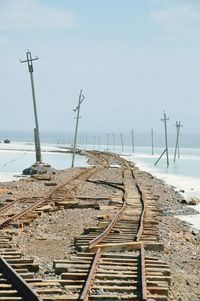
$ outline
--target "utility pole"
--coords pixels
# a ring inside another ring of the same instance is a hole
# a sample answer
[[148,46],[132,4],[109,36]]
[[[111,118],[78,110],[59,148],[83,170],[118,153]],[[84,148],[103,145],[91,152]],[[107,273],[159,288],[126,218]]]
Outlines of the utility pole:
[[86,136],[85,145],[85,149],[87,149],[88,141],[88,136]]
[[176,143],[174,157],[174,163],[176,160],[177,150],[178,152],[178,158],[180,158],[180,154],[179,143],[180,129],[181,126],[182,128],[181,122],[177,122],[176,120],[176,125],[175,123],[177,135],[176,138]]
[[83,135],[82,140],[82,147],[84,150],[85,141],[85,137]]
[[75,131],[74,140],[73,151],[72,162],[71,167],[74,167],[74,164],[76,149],[77,135],[78,131],[78,127],[80,116],[80,106],[83,101],[85,98],[84,94],[83,96],[82,94],[82,90],[80,90],[79,98],[78,102],[78,106],[72,111],[77,112],[76,123]]
[[135,149],[134,140],[134,133],[132,129],[131,133],[132,139],[132,151],[134,154],[134,147]]
[[124,135],[120,134],[121,141],[122,153],[124,152],[123,138],[123,136]]
[[41,150],[40,142],[39,127],[37,112],[36,100],[35,95],[34,81],[33,76],[33,61],[38,60],[38,57],[34,58],[32,58],[31,52],[28,50],[26,53],[26,55],[27,59],[22,61],[21,59],[20,62],[23,63],[27,62],[30,75],[32,92],[33,104],[35,121],[34,138],[35,142],[36,158],[36,163],[42,163]]
[[113,138],[113,151],[115,151],[115,133],[112,134]]
[[166,117],[166,114],[164,110],[164,118],[160,120],[163,121],[164,121],[165,131],[165,143],[166,147],[165,149],[158,159],[155,163],[154,165],[158,165],[157,164],[160,160],[166,151],[167,165],[168,168],[169,164],[169,160],[168,149],[167,134],[167,125],[166,121],[170,119]]
[[165,138],[166,152],[167,166],[168,168],[169,164],[169,160],[168,147],[167,132],[167,120],[168,120],[170,119],[166,117],[166,114],[164,110],[164,118],[160,120],[164,122],[165,132]]
[[107,152],[109,149],[109,140],[110,136],[108,132],[107,134]]
[[96,136],[94,136],[93,140],[94,138],[94,143],[93,147],[94,151],[96,147]]
[[153,127],[151,130],[151,137],[152,151],[152,157],[154,154],[154,136]]
[[77,137],[79,138],[78,141],[79,139],[78,144],[81,149],[82,143],[82,136]]
[[100,135],[98,141],[99,139],[99,151],[101,147],[101,137]]

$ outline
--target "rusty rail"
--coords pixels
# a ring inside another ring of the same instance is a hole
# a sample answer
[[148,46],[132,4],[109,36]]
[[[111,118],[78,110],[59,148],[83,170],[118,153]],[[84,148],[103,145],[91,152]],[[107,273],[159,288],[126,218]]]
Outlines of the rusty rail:
[[108,226],[103,232],[102,234],[101,234],[90,242],[88,248],[89,249],[91,250],[93,248],[100,242],[109,234],[112,229],[112,228],[115,224],[123,211],[125,209],[126,205],[126,201],[124,201],[123,204],[122,208],[120,210],[115,216],[114,218]]
[[1,255],[0,258],[0,270],[3,274],[6,279],[12,284],[13,288],[17,290],[19,293],[24,299],[24,300],[35,301],[42,301],[42,298],[26,283],[23,279],[7,262]]
[[89,297],[89,293],[93,283],[95,277],[96,269],[97,271],[99,261],[101,256],[101,251],[99,247],[95,255],[86,281],[83,289],[79,299],[81,301],[87,301]]
[[136,241],[140,241],[141,239],[142,234],[143,230],[144,217],[145,215],[146,209],[146,205],[144,201],[143,194],[139,187],[137,183],[136,184],[138,191],[139,192],[141,197],[140,196],[142,207],[142,211],[140,217],[139,223],[139,227],[136,237]]
[[[90,176],[101,169],[102,169],[102,167],[96,168],[98,167],[92,167],[92,168],[85,170],[80,174],[76,176],[70,180],[66,183],[61,185],[45,195],[35,203],[30,206],[19,213],[14,215],[13,216],[6,219],[0,223],[0,229],[1,229],[8,226],[11,222],[15,221],[20,218],[22,217],[32,210],[36,208],[44,203],[48,201],[49,198],[61,188],[79,178],[92,171],[92,172],[93,173],[88,175]],[[16,199],[16,202],[15,201],[10,204],[8,204],[9,206],[7,207],[13,207],[11,206],[18,201]],[[65,196],[69,191],[63,195]],[[76,187],[74,186],[72,189],[73,189]],[[3,207],[4,209],[6,208],[4,207]]]
[[146,282],[146,278],[145,261],[145,252],[143,244],[142,243],[140,253],[141,263],[140,261],[141,267],[141,287],[142,297],[142,301],[147,301],[147,293]]

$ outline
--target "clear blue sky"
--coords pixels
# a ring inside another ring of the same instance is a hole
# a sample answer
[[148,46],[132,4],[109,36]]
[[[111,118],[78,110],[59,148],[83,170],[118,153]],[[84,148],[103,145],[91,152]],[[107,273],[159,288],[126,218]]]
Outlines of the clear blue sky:
[[34,126],[29,74],[26,65],[19,63],[19,59],[24,59],[27,49],[32,50],[32,56],[38,56],[39,60],[34,63],[34,76],[40,126],[41,130],[61,130],[72,131],[74,126],[74,117],[73,108],[77,106],[78,95],[81,88],[86,98],[81,109],[82,118],[80,126],[82,131],[99,132],[127,132],[133,129],[137,132],[148,132],[152,126],[156,131],[162,131],[163,126],[160,120],[165,109],[169,118],[169,131],[173,132],[175,120],[180,121],[184,124],[184,132],[200,132],[199,116],[200,112],[200,1],[195,0],[17,0],[0,0],[0,97],[1,107],[0,130],[31,130]]

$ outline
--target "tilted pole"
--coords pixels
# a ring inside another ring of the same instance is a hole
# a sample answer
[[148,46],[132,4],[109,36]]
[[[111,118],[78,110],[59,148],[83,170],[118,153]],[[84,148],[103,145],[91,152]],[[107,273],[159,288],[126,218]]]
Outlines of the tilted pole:
[[134,131],[132,129],[131,133],[132,139],[132,151],[134,154],[134,147],[135,149],[134,140]]
[[165,132],[165,138],[166,152],[167,166],[168,168],[169,164],[169,160],[168,147],[167,132],[167,120],[168,120],[170,119],[166,117],[166,114],[164,110],[164,118],[160,120],[164,122]]
[[112,134],[113,138],[113,151],[115,151],[115,134],[114,133]]
[[121,142],[122,152],[124,152],[123,138],[123,135],[121,133],[120,136]]
[[101,137],[100,135],[98,141],[99,139],[99,151],[101,147]]
[[160,160],[166,151],[166,148],[157,160],[154,165],[156,166],[157,164]]
[[174,157],[174,163],[176,160],[177,150],[178,152],[178,158],[180,158],[180,154],[179,143],[180,129],[181,126],[182,128],[181,122],[177,122],[177,120],[175,125],[176,127],[176,134],[177,132],[176,139],[176,143]]
[[108,132],[107,134],[107,152],[109,149],[109,140],[110,136]]
[[38,57],[37,57],[33,59],[30,51],[27,51],[26,53],[27,59],[22,61],[21,59],[20,62],[23,63],[27,62],[30,75],[32,92],[33,103],[35,122],[35,129],[34,131],[36,155],[36,163],[42,163],[41,150],[40,142],[39,127],[37,112],[36,100],[35,95],[34,81],[33,76],[33,63],[31,63],[35,60],[38,60]]
[[83,96],[82,94],[82,90],[80,90],[79,98],[78,102],[78,106],[74,109],[74,112],[77,112],[76,122],[75,133],[74,138],[73,151],[72,162],[71,167],[74,167],[74,164],[76,149],[77,135],[78,131],[78,127],[80,116],[80,106],[83,101],[85,98],[84,94]]
[[85,145],[85,149],[87,149],[88,143],[88,136],[86,136]]
[[152,128],[151,131],[151,137],[152,151],[152,157],[154,154],[154,133]]

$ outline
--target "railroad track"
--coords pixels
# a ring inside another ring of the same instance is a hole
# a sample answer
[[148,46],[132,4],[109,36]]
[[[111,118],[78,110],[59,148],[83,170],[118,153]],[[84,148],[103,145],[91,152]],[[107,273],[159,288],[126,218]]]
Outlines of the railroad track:
[[[105,219],[99,222],[98,227],[90,229],[85,229],[85,233],[74,240],[77,250],[91,250],[101,244],[101,248],[105,244],[115,244],[137,242],[141,241],[146,242],[157,242],[159,236],[158,227],[160,210],[157,209],[156,202],[156,197],[151,195],[151,191],[144,187],[143,187],[141,182],[136,182],[133,169],[130,165],[126,166],[123,165],[123,187],[115,186],[115,188],[122,191],[121,207],[116,215],[112,218]],[[106,185],[113,187],[114,184],[106,183]]]
[[[108,154],[102,154],[98,152],[90,152],[90,157],[98,160],[98,165],[86,170],[63,185],[55,188],[41,199],[35,199],[33,203],[20,212],[6,219],[0,224],[0,228],[7,228],[5,233],[2,232],[0,239],[0,254],[23,279],[39,300],[50,301],[63,300],[79,300],[86,301],[90,300],[115,301],[119,300],[156,301],[168,301],[168,289],[171,280],[169,267],[150,253],[144,249],[161,250],[163,246],[158,243],[159,235],[158,226],[161,213],[156,204],[158,196],[154,195],[152,187],[144,181],[138,169],[125,160],[116,155]],[[71,192],[91,178],[96,173],[106,168],[121,168],[123,183],[117,183],[102,181],[92,181],[96,185],[107,185],[121,192],[116,199],[111,200],[117,213],[108,215],[100,220],[97,227],[85,229],[83,234],[75,238],[74,243],[78,251],[76,255],[71,256],[69,260],[54,260],[55,273],[59,275],[57,279],[39,279],[33,275],[39,267],[32,261],[24,258],[22,254],[16,251],[12,245],[12,235],[15,231],[12,226],[18,224],[29,223],[40,214],[47,204],[52,203],[60,208],[70,202],[68,198]],[[0,293],[0,300],[38,300],[36,299],[24,299],[9,281],[4,283],[5,279],[2,272],[2,282],[0,279],[0,285],[7,285],[7,299],[1,299]],[[12,205],[10,204],[0,209],[0,214],[10,212]],[[23,299],[12,299],[16,297]],[[19,204],[24,201],[19,200]],[[17,202],[12,204],[16,206]]]
[[23,225],[29,224],[36,218],[42,214],[43,210],[45,210],[45,206],[49,204],[55,205],[59,207],[65,204],[65,199],[77,186],[79,182],[83,183],[94,174],[107,166],[108,162],[100,155],[98,155],[99,165],[90,168],[83,171],[78,175],[74,177],[65,184],[60,185],[42,197],[24,198],[19,198],[15,200],[0,207],[0,229],[2,229],[9,226],[9,225],[17,227],[23,227]]

